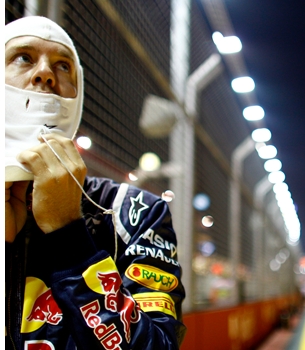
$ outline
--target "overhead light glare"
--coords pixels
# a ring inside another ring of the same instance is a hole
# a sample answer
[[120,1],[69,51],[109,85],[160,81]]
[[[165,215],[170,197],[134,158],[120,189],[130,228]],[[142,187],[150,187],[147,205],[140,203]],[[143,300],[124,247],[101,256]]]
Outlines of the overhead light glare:
[[258,152],[260,148],[264,147],[267,145],[263,142],[259,142],[255,144],[255,148],[257,151]]
[[193,205],[196,210],[203,211],[208,209],[210,205],[211,201],[209,196],[207,194],[203,193],[197,193],[193,199]]
[[278,206],[286,213],[289,210],[293,210],[294,213],[294,206],[293,201],[291,197],[280,197],[275,199],[277,199]]
[[269,266],[272,271],[277,271],[281,268],[281,264],[277,261],[274,259],[270,261]]
[[[254,121],[263,119],[265,115],[264,109],[261,106],[255,105],[251,106],[249,106],[245,108],[244,107],[243,114],[244,118],[249,121]],[[270,136],[271,138],[271,134],[270,132]]]
[[233,80],[232,79],[231,85],[233,90],[238,93],[245,93],[250,92],[254,90],[255,86],[254,80],[250,77],[246,77],[240,77]]
[[257,151],[260,158],[265,159],[269,159],[274,158],[277,154],[277,149],[272,145],[265,145],[267,146],[260,147]]
[[284,181],[285,179],[285,174],[281,171],[274,171],[276,172],[271,172],[268,176],[268,180],[272,183],[280,183]]
[[203,225],[203,226],[208,227],[209,227],[213,226],[214,222],[214,218],[212,216],[208,215],[206,216],[204,216],[201,221]]
[[221,42],[223,39],[223,35],[218,31],[214,32],[212,35],[212,39],[215,45],[218,46]]
[[239,38],[235,36],[229,36],[225,37],[219,32],[214,32],[212,36],[213,41],[217,47],[218,51],[222,54],[230,54],[240,52],[242,48],[242,46],[241,42]]
[[299,241],[300,237],[300,230],[296,229],[297,230],[291,231],[289,233],[289,240],[294,243],[295,241],[295,243]]
[[282,192],[288,191],[288,185],[286,183],[282,182],[283,183],[278,183],[273,186],[273,190],[275,194],[276,192],[276,194]]
[[270,140],[271,138],[271,133],[269,129],[265,128],[260,128],[255,130],[254,130],[251,135],[253,140],[256,142],[266,142]]
[[144,153],[139,160],[139,165],[142,170],[147,171],[154,171],[158,169],[161,165],[161,161],[159,157],[154,153],[150,152],[146,152],[148,153]]
[[78,137],[76,141],[78,146],[84,149],[89,149],[91,147],[92,143],[91,139],[89,137],[83,136],[79,136],[81,137]]
[[282,164],[280,160],[278,159],[268,159],[264,164],[264,166],[265,170],[269,172],[278,171],[282,168]]
[[288,191],[276,193],[275,196],[276,200],[279,201],[284,199],[287,200],[285,199],[289,199],[291,198],[291,194],[290,191],[286,190]]
[[173,201],[175,197],[175,196],[174,192],[170,190],[166,190],[166,191],[162,193],[161,197],[164,201],[169,202]]
[[138,180],[138,176],[131,172],[131,173],[128,174],[129,179],[132,181],[137,181]]

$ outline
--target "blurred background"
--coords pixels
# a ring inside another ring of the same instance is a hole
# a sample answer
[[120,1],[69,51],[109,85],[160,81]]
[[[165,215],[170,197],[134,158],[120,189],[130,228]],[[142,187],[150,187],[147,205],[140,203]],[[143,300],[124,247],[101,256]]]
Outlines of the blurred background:
[[88,175],[109,177],[118,182],[127,182],[146,189],[160,196],[169,203],[178,240],[178,257],[183,269],[183,281],[187,295],[183,306],[184,318],[189,330],[182,349],[251,349],[279,322],[284,312],[291,313],[300,306],[305,288],[303,248],[300,242],[301,226],[289,189],[272,141],[272,130],[267,129],[264,119],[264,110],[257,99],[254,82],[248,73],[242,51],[242,44],[235,33],[223,0],[125,0],[5,0],[5,23],[27,15],[43,15],[60,24],[71,36],[79,53],[85,76],[85,101],[82,121],[76,140],[80,152],[88,168]]

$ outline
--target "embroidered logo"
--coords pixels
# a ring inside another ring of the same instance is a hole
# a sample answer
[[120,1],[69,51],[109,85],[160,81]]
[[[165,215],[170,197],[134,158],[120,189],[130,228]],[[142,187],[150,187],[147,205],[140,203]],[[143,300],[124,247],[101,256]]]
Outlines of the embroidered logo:
[[129,210],[129,219],[130,223],[132,226],[136,226],[138,224],[141,214],[142,210],[143,211],[150,207],[144,203],[143,200],[143,192],[141,191],[136,198],[132,197],[130,197],[131,202],[131,206]]

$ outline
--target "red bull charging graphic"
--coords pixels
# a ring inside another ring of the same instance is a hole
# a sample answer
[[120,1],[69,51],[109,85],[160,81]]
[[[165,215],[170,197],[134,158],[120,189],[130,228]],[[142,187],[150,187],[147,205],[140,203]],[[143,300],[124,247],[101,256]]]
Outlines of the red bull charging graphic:
[[28,277],[26,280],[24,309],[23,310],[23,315],[21,329],[21,333],[27,333],[32,332],[40,328],[46,323],[54,325],[58,325],[61,321],[63,317],[61,310],[54,299],[50,288],[47,287],[43,281],[37,278],[33,277]]
[[118,313],[123,326],[126,342],[129,343],[131,339],[131,323],[135,323],[139,321],[141,317],[140,308],[124,288],[121,288],[122,282],[121,278],[112,259],[110,257],[90,267],[82,274],[88,286],[94,291],[105,296],[104,301],[97,299],[81,307],[80,309],[85,320],[88,326],[92,328],[95,335],[106,349],[121,349],[120,345],[122,339],[114,324],[109,325],[103,324],[99,314],[101,307],[100,303],[104,303],[103,307],[108,310]]
[[62,313],[60,309],[54,299],[52,295],[51,289],[46,290],[48,291],[42,293],[35,301],[32,309],[30,314],[27,318],[28,321],[36,321],[47,322],[51,324],[56,325],[62,320]]

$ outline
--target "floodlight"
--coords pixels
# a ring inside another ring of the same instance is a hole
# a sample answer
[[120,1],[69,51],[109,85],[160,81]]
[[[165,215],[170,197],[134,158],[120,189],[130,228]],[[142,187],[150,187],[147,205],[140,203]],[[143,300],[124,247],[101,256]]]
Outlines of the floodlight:
[[265,114],[264,110],[261,106],[256,105],[250,106],[249,106],[243,109],[243,115],[246,120],[253,121],[260,120],[264,118]]
[[238,93],[244,93],[249,92],[254,90],[255,86],[254,80],[250,77],[246,77],[240,77],[233,80],[232,79],[231,85],[233,90]]

